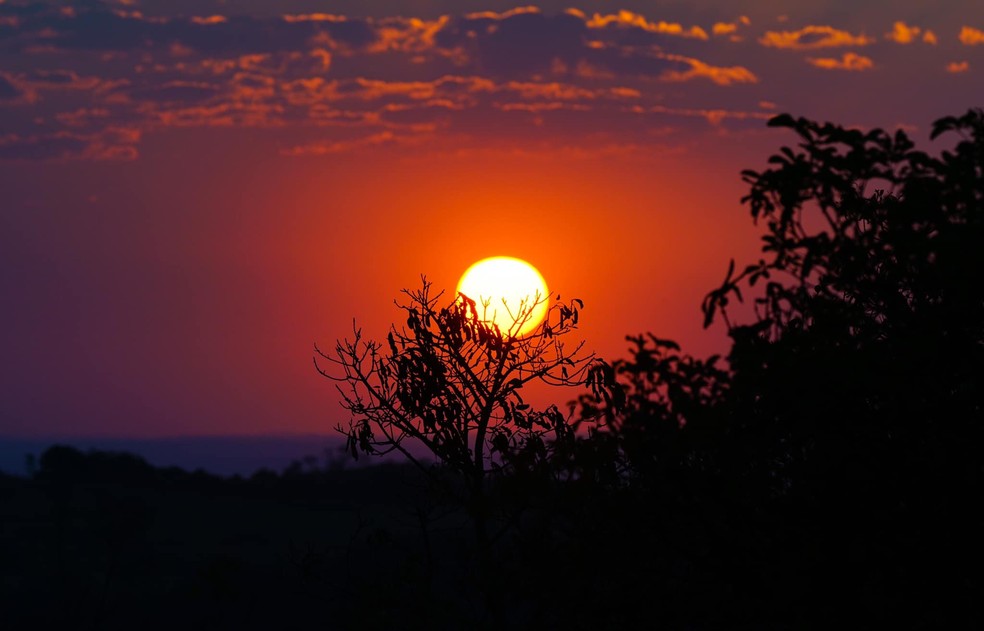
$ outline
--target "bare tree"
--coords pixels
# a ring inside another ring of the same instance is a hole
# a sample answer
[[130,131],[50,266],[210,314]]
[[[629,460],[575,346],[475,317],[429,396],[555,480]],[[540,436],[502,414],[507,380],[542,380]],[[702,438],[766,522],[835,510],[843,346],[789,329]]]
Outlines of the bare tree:
[[[444,292],[432,293],[432,284],[422,277],[422,289],[402,291],[408,301],[395,303],[406,315],[405,323],[392,326],[384,343],[363,338],[361,329],[354,326],[354,338],[337,341],[332,355],[316,348],[315,365],[322,375],[336,382],[343,406],[351,412],[350,424],[336,428],[348,436],[348,447],[354,457],[360,452],[375,454],[398,452],[429,474],[432,470],[419,456],[421,447],[462,478],[479,545],[488,544],[486,488],[491,475],[504,469],[517,454],[528,456],[524,461],[547,459],[553,446],[574,439],[574,426],[555,404],[539,410],[524,401],[520,391],[532,380],[558,386],[588,385],[598,397],[610,400],[622,391],[614,389],[611,367],[585,350],[583,340],[568,346],[566,340],[577,327],[582,301],[575,299],[565,304],[556,295],[544,321],[524,335],[536,308],[548,298],[536,295],[511,312],[506,304],[479,303],[461,293],[444,306],[439,306]],[[504,330],[485,317],[495,308],[508,310],[510,324]]]

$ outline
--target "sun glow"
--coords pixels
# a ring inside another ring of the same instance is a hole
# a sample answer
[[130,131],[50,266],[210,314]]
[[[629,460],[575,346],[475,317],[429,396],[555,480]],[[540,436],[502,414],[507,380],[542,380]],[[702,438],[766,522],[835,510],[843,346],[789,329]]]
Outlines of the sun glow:
[[496,324],[503,333],[515,336],[525,335],[532,331],[543,321],[548,309],[548,291],[545,281],[537,269],[527,262],[513,257],[498,256],[479,261],[467,269],[459,281],[457,289],[458,293],[476,301],[479,315],[483,315],[486,322]]

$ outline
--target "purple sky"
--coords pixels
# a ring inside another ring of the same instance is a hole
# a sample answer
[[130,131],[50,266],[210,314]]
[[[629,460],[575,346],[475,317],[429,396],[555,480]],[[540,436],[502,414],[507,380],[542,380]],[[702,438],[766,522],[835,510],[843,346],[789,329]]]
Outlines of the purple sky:
[[650,330],[699,354],[725,349],[723,331],[700,329],[699,299],[721,279],[730,259],[755,257],[758,235],[741,205],[740,169],[757,168],[790,137],[764,126],[779,111],[861,127],[905,128],[926,149],[932,120],[984,105],[984,2],[625,2],[543,3],[522,9],[508,3],[447,1],[371,2],[148,0],[49,3],[0,1],[0,435],[39,437],[321,432],[343,419],[331,386],[313,373],[311,347],[350,334],[353,317],[376,337],[397,314],[391,300],[423,274],[449,290],[470,262],[500,253],[533,261],[553,288],[586,299],[583,334],[591,347],[610,359],[624,352],[624,335]]

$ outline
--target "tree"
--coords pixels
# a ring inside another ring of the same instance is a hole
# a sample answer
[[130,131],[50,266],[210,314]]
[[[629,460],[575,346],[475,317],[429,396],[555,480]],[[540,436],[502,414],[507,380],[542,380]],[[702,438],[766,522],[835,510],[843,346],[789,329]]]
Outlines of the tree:
[[[591,438],[601,446],[616,440],[618,447],[606,451],[612,465],[623,470],[621,477],[643,485],[672,469],[707,466],[703,453],[713,444],[713,434],[721,430],[722,410],[727,401],[731,374],[720,365],[720,356],[714,355],[703,360],[684,353],[676,342],[650,334],[626,337],[631,344],[630,358],[613,361],[613,368],[625,401],[617,410],[590,392],[579,397],[579,413],[584,420],[602,418]],[[595,470],[598,464],[582,456],[578,464],[580,470]]]
[[[614,441],[643,498],[636,506],[658,506],[669,518],[650,517],[651,539],[673,541],[672,551],[653,543],[650,554],[659,559],[683,550],[686,565],[716,559],[695,573],[705,580],[721,579],[735,595],[722,608],[730,626],[745,615],[764,627],[757,607],[741,608],[768,593],[772,615],[786,627],[805,614],[811,624],[823,623],[823,609],[841,617],[847,608],[862,626],[932,626],[970,614],[982,590],[977,570],[984,561],[980,514],[984,514],[984,474],[979,453],[984,442],[984,110],[935,121],[930,138],[950,141],[937,156],[916,150],[906,132],[861,131],[782,114],[768,124],[793,131],[799,144],[779,149],[765,170],[741,173],[750,190],[743,200],[764,229],[761,260],[741,268],[732,261],[722,285],[709,293],[703,304],[705,326],[724,319],[732,341],[726,372],[686,355],[673,343],[653,336],[632,338],[631,356],[614,364],[628,400],[623,411],[610,413]],[[597,414],[604,402],[582,399],[587,414]],[[721,590],[699,589],[702,599]],[[734,308],[745,297],[751,304]]]
[[[406,315],[405,325],[391,327],[385,343],[365,339],[357,327],[352,340],[339,340],[331,356],[316,347],[315,365],[323,376],[337,382],[344,406],[352,415],[349,427],[338,427],[348,438],[350,453],[384,454],[396,451],[428,473],[431,469],[418,455],[421,447],[464,482],[467,504],[474,521],[479,545],[489,543],[487,493],[490,476],[519,466],[534,467],[549,460],[551,452],[574,439],[574,427],[556,405],[537,410],[523,400],[522,389],[535,380],[556,386],[588,385],[599,398],[615,403],[610,366],[584,350],[583,340],[568,348],[565,340],[576,330],[582,303],[578,298],[563,304],[557,295],[544,320],[532,333],[519,335],[545,297],[534,296],[514,314],[513,322],[504,330],[484,317],[491,304],[480,304],[463,294],[441,307],[442,293],[433,294],[431,284],[424,277],[422,289],[402,291],[408,301],[396,304]],[[328,362],[334,369],[321,367],[319,360]]]
[[[770,159],[773,169],[742,172],[751,192],[742,200],[750,205],[753,219],[767,223],[762,248],[766,257],[735,275],[733,263],[722,286],[710,293],[703,304],[706,325],[723,313],[734,342],[730,361],[737,377],[758,384],[767,375],[787,396],[773,398],[775,409],[768,411],[762,398],[754,406],[756,415],[786,416],[793,400],[811,400],[817,423],[832,415],[826,402],[836,402],[840,416],[866,417],[869,430],[881,420],[880,434],[921,431],[931,424],[978,425],[984,376],[984,144],[984,110],[972,110],[960,117],[946,117],[934,123],[931,139],[952,132],[960,139],[937,158],[917,150],[903,130],[890,134],[879,129],[865,132],[780,115],[768,124],[792,129],[801,139],[797,151],[786,147]],[[727,318],[728,297],[741,298],[741,287],[752,288],[759,281],[767,281],[755,301],[756,316],[750,324],[733,325]],[[913,418],[920,427],[906,427]]]
[[[907,625],[929,624],[966,614],[981,585],[965,570],[951,570],[941,559],[963,558],[971,568],[984,561],[979,535],[984,480],[979,454],[984,441],[984,170],[984,111],[979,109],[935,121],[930,137],[950,140],[938,156],[919,151],[905,132],[862,131],[781,115],[768,124],[793,131],[799,139],[796,148],[783,147],[764,171],[743,171],[750,192],[744,197],[754,220],[765,225],[761,260],[736,273],[733,261],[721,286],[708,294],[703,306],[706,325],[722,315],[732,339],[725,448],[719,455],[719,466],[771,511],[779,511],[792,536],[783,545],[800,553],[821,583],[837,581],[858,606],[867,606],[872,620],[886,620],[884,611],[900,611]],[[729,300],[742,298],[742,292],[754,294],[752,321],[741,322],[728,313]]]

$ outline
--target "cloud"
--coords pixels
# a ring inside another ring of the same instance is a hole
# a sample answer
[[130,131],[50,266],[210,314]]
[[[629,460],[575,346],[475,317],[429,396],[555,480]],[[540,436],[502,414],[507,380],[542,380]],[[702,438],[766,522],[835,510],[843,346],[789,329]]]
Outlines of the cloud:
[[741,26],[749,26],[752,22],[748,17],[743,15],[733,22],[717,22],[713,24],[712,29],[713,35],[718,36],[728,35],[731,41],[741,41],[741,37],[736,34]]
[[17,85],[9,75],[0,74],[0,102],[5,101],[13,101],[19,99],[24,95],[24,91]]
[[469,13],[464,16],[465,19],[472,20],[494,20],[501,21],[518,15],[531,14],[537,14],[541,13],[540,9],[535,6],[524,6],[514,8],[503,12],[487,11]]
[[909,44],[920,39],[921,34],[923,43],[933,44],[937,43],[936,37],[933,32],[928,30],[924,31],[919,26],[910,26],[901,21],[896,21],[891,32],[885,34],[885,38],[900,44]]
[[984,31],[968,26],[963,26],[959,34],[959,41],[963,44],[969,46],[973,46],[981,44],[984,44]]
[[665,55],[666,59],[682,62],[688,65],[689,69],[685,71],[668,71],[661,77],[665,80],[675,82],[687,81],[697,78],[706,78],[719,85],[728,86],[737,83],[758,83],[758,77],[748,69],[742,66],[722,67],[716,67],[692,58],[676,55]]
[[955,62],[949,62],[946,66],[946,72],[953,74],[957,74],[967,72],[970,68],[970,64],[966,61],[962,61],[958,62],[954,61]]
[[149,85],[126,90],[128,98],[138,101],[150,101],[158,103],[190,103],[205,102],[214,98],[221,91],[218,86],[203,82],[171,81],[158,85]]
[[834,28],[830,26],[814,26],[810,25],[796,31],[768,31],[758,40],[763,46],[785,49],[806,50],[833,47],[864,46],[874,43],[874,39],[863,34],[855,35],[847,31]]
[[719,126],[728,119],[740,121],[751,120],[758,120],[763,121],[771,119],[775,114],[771,112],[752,112],[722,108],[698,108],[672,107],[660,105],[646,106],[634,106],[628,110],[636,114],[655,114],[691,118],[701,118],[707,121],[712,126]]
[[182,49],[210,54],[256,52],[279,52],[292,50],[319,37],[342,49],[360,49],[374,44],[377,34],[367,20],[343,18],[337,21],[301,18],[293,16],[275,20],[238,16],[149,17],[138,11],[115,10],[98,3],[86,3],[76,7],[69,6],[59,9],[42,4],[30,5],[35,9],[19,17],[18,35],[10,43],[20,50],[68,50],[128,52]]
[[735,23],[728,23],[718,22],[713,25],[712,30],[713,35],[724,35],[736,33],[739,26]]
[[537,11],[526,10],[519,12],[514,11],[503,14],[477,14],[453,19],[433,37],[435,44],[450,51],[456,51],[460,65],[468,65],[478,71],[500,77],[521,74],[529,76],[550,71],[558,60],[577,60],[584,52],[587,29],[582,19],[570,13],[548,16]]
[[55,119],[62,124],[69,128],[86,128],[102,122],[110,118],[112,112],[107,108],[81,108],[76,110],[67,112],[62,112],[55,115]]
[[288,23],[311,22],[329,22],[336,23],[345,22],[347,18],[341,15],[322,13],[312,13],[308,14],[286,14],[282,16],[284,21]]
[[281,155],[292,157],[315,157],[348,152],[387,145],[405,144],[419,139],[402,138],[389,131],[384,131],[379,133],[359,138],[347,140],[327,140],[292,146],[281,151]]
[[597,29],[604,29],[609,27],[630,28],[636,28],[650,33],[708,40],[708,33],[698,25],[685,28],[679,23],[661,21],[651,21],[639,14],[626,10],[622,10],[615,14],[602,15],[596,12],[591,18],[587,18],[585,14],[580,12],[573,12],[572,14],[585,18],[585,23],[588,28]]
[[226,22],[229,20],[225,16],[219,15],[211,15],[213,16],[201,17],[191,17],[190,19],[192,23],[202,25],[208,25],[221,24]]
[[[611,10],[591,13],[575,9],[552,13],[534,6],[448,15],[361,17],[326,12],[294,13],[295,2],[266,17],[211,2],[200,6],[198,15],[182,15],[145,2],[126,6],[93,0],[58,5],[22,0],[16,5],[0,0],[0,65],[19,70],[0,72],[0,133],[5,157],[22,154],[34,159],[134,159],[141,138],[173,128],[224,127],[261,130],[265,138],[285,131],[285,155],[322,155],[387,147],[413,147],[415,142],[475,145],[486,143],[589,145],[592,133],[617,146],[638,143],[639,126],[666,128],[669,116],[676,132],[706,133],[709,121],[714,131],[760,124],[770,113],[762,103],[772,101],[794,108],[809,79],[811,90],[824,90],[819,73],[803,73],[798,60],[783,59],[779,49],[804,50],[807,63],[830,70],[870,70],[875,64],[856,47],[871,45],[886,25],[864,31],[855,25],[754,27],[749,17],[700,13],[702,27],[686,16]],[[936,41],[932,31],[900,21],[881,39],[898,44]],[[886,53],[878,77],[892,71],[911,72]],[[920,47],[939,71],[947,61],[939,50]],[[116,129],[132,129],[139,133],[124,142]]]
[[85,134],[70,132],[61,132],[50,134],[24,136],[15,134],[0,137],[0,160],[21,161],[44,161],[77,159],[100,160],[134,160],[139,156],[136,147],[141,135],[139,130],[127,128],[111,127],[95,133]]
[[829,70],[866,71],[874,68],[874,63],[870,58],[856,54],[852,52],[846,52],[840,59],[832,58],[808,58],[807,62],[816,67]]
[[22,79],[0,71],[0,105],[10,105],[32,103],[37,100],[37,93],[28,83]]
[[24,76],[25,81],[35,88],[54,90],[62,89],[67,90],[88,90],[98,87],[101,82],[99,78],[94,76],[81,76],[72,70],[62,69],[47,70],[37,69]]

